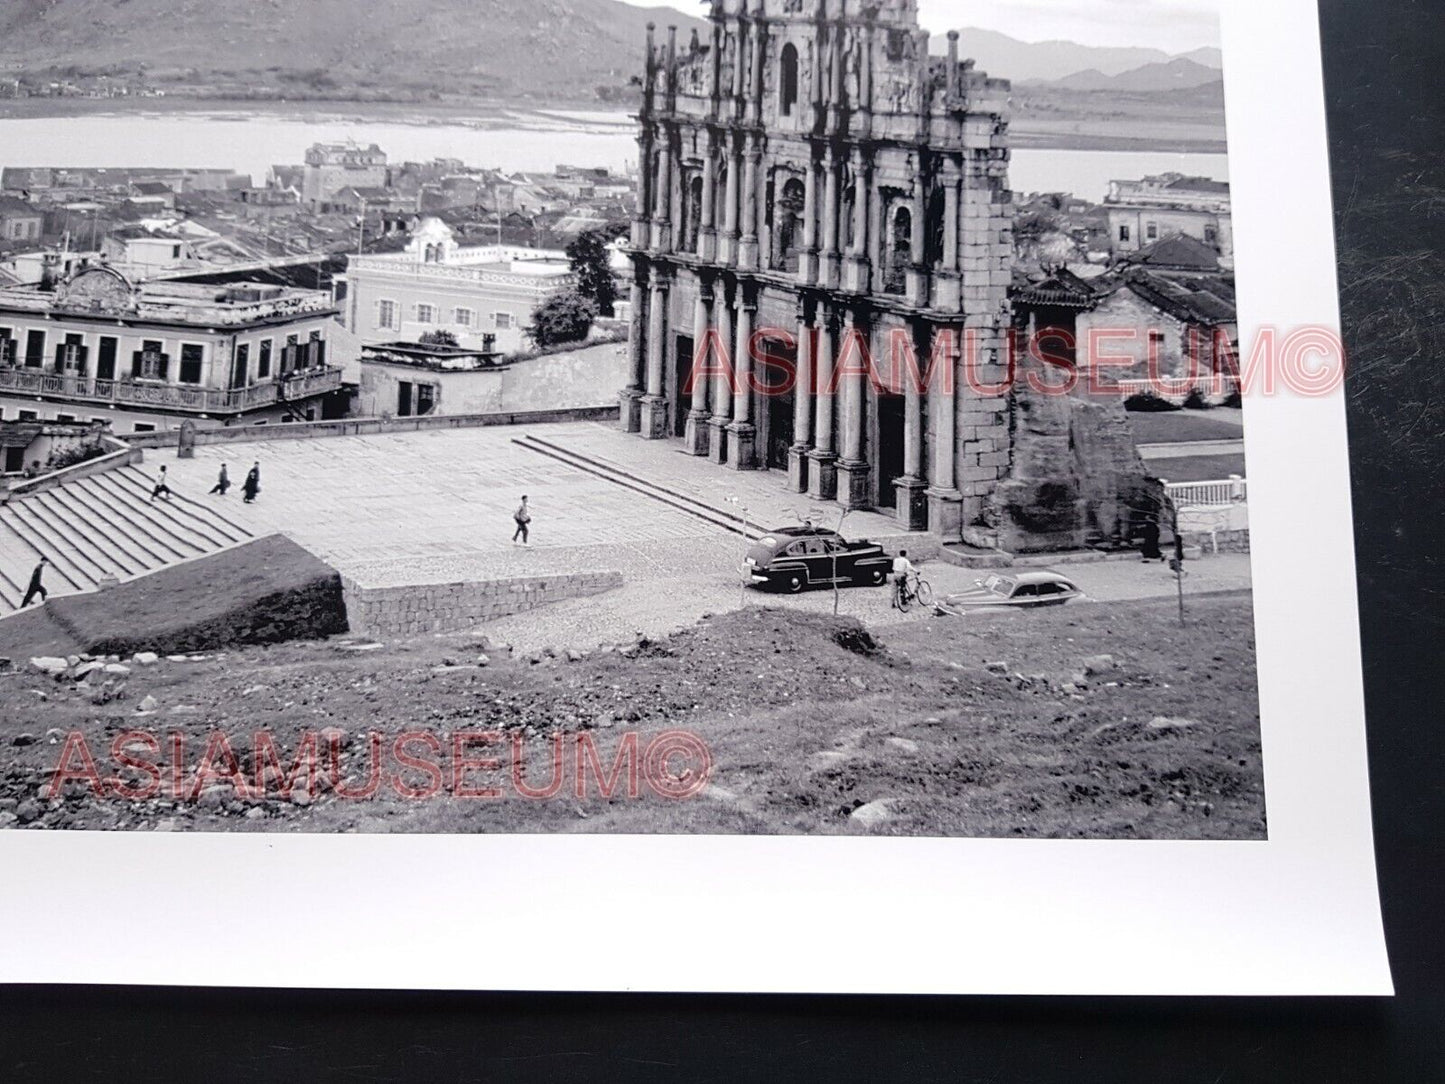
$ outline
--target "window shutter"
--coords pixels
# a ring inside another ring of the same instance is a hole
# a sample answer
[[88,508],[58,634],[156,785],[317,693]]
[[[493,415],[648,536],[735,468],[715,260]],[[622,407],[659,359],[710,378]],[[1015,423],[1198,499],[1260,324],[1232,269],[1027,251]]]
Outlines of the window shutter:
[[134,351],[132,357],[132,376],[139,379],[143,374],[143,361],[144,351]]
[[88,347],[84,346],[79,346],[76,351],[76,367],[78,375],[83,375],[87,372],[88,351]]
[[162,353],[158,355],[159,360],[158,365],[158,379],[163,380],[168,379],[168,369],[169,355]]
[[63,342],[57,346],[55,353],[55,369],[57,373],[63,373],[65,370],[65,345]]
[[313,350],[314,354],[313,361],[314,366],[318,368],[323,367],[325,363],[326,343],[327,342],[323,339],[313,341]]

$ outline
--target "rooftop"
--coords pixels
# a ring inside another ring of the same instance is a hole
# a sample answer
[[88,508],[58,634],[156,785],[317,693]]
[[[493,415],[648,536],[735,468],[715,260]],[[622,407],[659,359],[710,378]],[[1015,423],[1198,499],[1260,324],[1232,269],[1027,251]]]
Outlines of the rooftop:
[[214,285],[166,281],[133,284],[111,267],[101,266],[85,268],[50,291],[33,284],[0,289],[0,310],[113,316],[138,320],[212,327],[272,322],[307,314],[322,314],[332,310],[328,293],[257,283]]

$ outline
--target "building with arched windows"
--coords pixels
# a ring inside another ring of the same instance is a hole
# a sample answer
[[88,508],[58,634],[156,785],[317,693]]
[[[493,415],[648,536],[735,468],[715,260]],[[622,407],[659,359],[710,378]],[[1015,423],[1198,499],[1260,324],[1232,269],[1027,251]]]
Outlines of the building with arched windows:
[[1010,463],[1008,396],[974,390],[1003,379],[1009,316],[1012,208],[1008,180],[1007,81],[989,78],[957,55],[956,33],[945,57],[931,57],[914,0],[713,0],[708,33],[680,46],[672,29],[660,44],[649,31],[639,132],[641,183],[633,232],[632,327],[629,386],[621,392],[622,426],[649,439],[681,438],[689,452],[735,469],[785,470],[792,489],[855,507],[893,509],[902,525],[951,536],[979,517]]

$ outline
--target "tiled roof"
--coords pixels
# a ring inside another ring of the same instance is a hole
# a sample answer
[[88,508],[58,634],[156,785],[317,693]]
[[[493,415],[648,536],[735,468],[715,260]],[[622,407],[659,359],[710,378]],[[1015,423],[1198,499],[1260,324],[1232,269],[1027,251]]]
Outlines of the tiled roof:
[[0,213],[6,214],[43,216],[43,211],[22,199],[0,194]]
[[1237,318],[1233,276],[1217,273],[1191,275],[1179,274],[1165,274],[1134,268],[1115,281],[1109,292],[1125,286],[1154,306],[1185,323],[1212,325],[1233,323]]
[[1125,262],[1135,266],[1188,270],[1215,271],[1219,270],[1219,255],[1216,249],[1205,242],[1186,234],[1171,234],[1125,257]]

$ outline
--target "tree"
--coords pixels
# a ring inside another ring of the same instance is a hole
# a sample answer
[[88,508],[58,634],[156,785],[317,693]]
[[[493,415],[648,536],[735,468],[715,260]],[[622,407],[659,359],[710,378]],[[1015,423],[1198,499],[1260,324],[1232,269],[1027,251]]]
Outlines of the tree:
[[532,315],[531,337],[540,348],[563,343],[580,341],[586,338],[598,313],[596,304],[577,289],[565,289],[552,294],[535,309]]
[[617,296],[615,282],[611,268],[611,253],[608,247],[609,236],[603,231],[594,229],[582,232],[568,244],[565,251],[576,279],[577,292],[595,304],[597,313],[607,317],[614,316],[614,303]]
[[459,345],[458,339],[452,332],[445,330],[436,330],[423,333],[419,337],[418,342],[423,345],[449,346],[454,347]]

